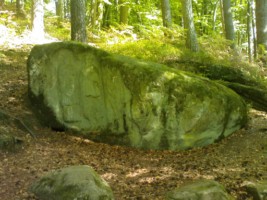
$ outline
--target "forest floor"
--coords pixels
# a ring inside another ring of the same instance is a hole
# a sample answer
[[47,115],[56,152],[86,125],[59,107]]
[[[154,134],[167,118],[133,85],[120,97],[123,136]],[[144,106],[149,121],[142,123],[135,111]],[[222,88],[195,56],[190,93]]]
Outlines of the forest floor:
[[180,152],[162,151],[144,151],[126,147],[112,146],[84,139],[62,132],[57,132],[41,126],[29,108],[30,104],[27,98],[27,73],[26,62],[30,47],[18,49],[0,49],[0,110],[4,111],[15,117],[19,118],[33,130],[36,135],[35,139],[19,127],[17,123],[11,120],[0,120],[0,131],[4,129],[24,141],[20,147],[12,151],[0,150],[0,200],[31,200],[36,199],[33,194],[28,192],[28,186],[48,171],[72,165],[90,165],[109,183],[117,200],[131,199],[138,200],[163,200],[167,192],[183,184],[200,179],[210,179],[218,181],[226,187],[227,191],[237,199],[251,199],[246,192],[244,185],[249,181],[259,181],[263,179],[267,180],[267,113],[251,110],[249,114],[249,122],[246,128],[236,132],[226,139],[207,147]]

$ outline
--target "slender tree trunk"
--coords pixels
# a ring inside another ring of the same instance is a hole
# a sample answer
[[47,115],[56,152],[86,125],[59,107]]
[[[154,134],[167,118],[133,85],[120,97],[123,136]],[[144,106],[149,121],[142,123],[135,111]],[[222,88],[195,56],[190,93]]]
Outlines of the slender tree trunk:
[[217,0],[214,6],[213,11],[213,17],[212,26],[212,30],[215,31],[216,27],[216,22],[217,12],[218,4],[220,1],[221,0]]
[[251,1],[251,10],[252,8],[251,12],[252,28],[253,42],[253,46],[254,60],[258,59],[257,58],[257,42],[256,29],[255,14],[255,5],[254,1]]
[[70,0],[64,0],[64,18],[68,18],[70,15]]
[[91,0],[91,9],[90,11],[91,15],[90,24],[93,32],[94,31],[99,31],[101,28],[101,24],[103,20],[104,12],[104,1],[102,0]]
[[221,15],[222,29],[223,34],[225,35],[225,22],[223,8],[223,0],[219,0],[220,2],[220,7]]
[[103,22],[104,12],[104,4],[105,4],[103,0],[99,0],[98,4],[97,17],[97,26],[98,32],[101,28],[101,26]]
[[76,41],[82,42],[86,43],[87,41],[86,24],[85,20],[86,14],[85,16],[86,11],[85,4],[85,0],[71,0],[71,40]]
[[265,52],[267,49],[267,0],[256,0],[256,18],[257,36],[257,42],[258,46],[261,45],[264,49]]
[[6,0],[0,0],[0,9],[4,7],[5,1]]
[[58,17],[58,25],[60,26],[64,18],[64,1],[62,0],[57,0],[56,3],[56,14]]
[[169,28],[173,27],[172,26],[171,8],[170,5],[169,0],[161,0],[162,17],[163,21],[163,26]]
[[209,19],[205,17],[207,16],[209,12],[208,11],[208,0],[203,0],[202,5],[202,11],[201,13],[202,17],[204,16],[201,21],[202,21],[201,24],[202,34],[208,34],[208,30],[206,24],[209,24],[208,20]]
[[24,9],[24,0],[16,0],[16,11],[17,17],[21,18],[25,18],[26,17],[26,13]]
[[232,15],[231,8],[231,1],[229,0],[223,0],[223,10],[225,26],[225,33],[226,39],[233,41],[235,40],[235,33],[234,28]]
[[90,24],[92,29],[95,29],[97,18],[97,8],[98,0],[91,0],[91,7],[90,14],[91,18],[90,19]]
[[44,37],[44,4],[43,0],[32,0],[32,35],[34,39],[43,39]]
[[251,23],[252,25],[251,16],[251,5],[250,0],[247,0],[247,37],[248,41],[247,39],[248,45],[248,52],[249,62],[252,62],[252,50],[251,45],[252,47],[251,41],[251,37],[252,39],[251,34],[252,36],[251,31],[252,27]]
[[109,27],[110,23],[110,19],[111,15],[110,16],[111,12],[111,5],[106,3],[104,5],[103,21],[103,27]]
[[183,8],[184,28],[185,27],[187,33],[186,40],[186,47],[195,52],[197,52],[199,49],[197,39],[197,37],[193,20],[192,2],[192,0],[182,0]]
[[119,13],[120,15],[119,8],[119,2],[118,1],[120,0],[113,0],[113,5],[115,6],[112,6],[111,18],[114,19],[115,22],[119,23]]
[[124,0],[119,0],[120,10],[120,23],[123,24],[127,25],[128,24],[128,20],[129,6],[128,6],[126,1]]

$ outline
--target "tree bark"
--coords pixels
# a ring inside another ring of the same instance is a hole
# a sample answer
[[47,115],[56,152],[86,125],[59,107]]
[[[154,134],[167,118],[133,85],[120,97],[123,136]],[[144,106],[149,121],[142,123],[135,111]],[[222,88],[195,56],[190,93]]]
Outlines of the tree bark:
[[186,47],[195,52],[197,52],[199,49],[197,39],[197,37],[194,24],[193,17],[192,4],[192,0],[184,0],[182,1],[183,7],[183,12],[184,24],[184,28],[185,28],[187,33],[186,38]]
[[235,40],[235,33],[234,28],[232,15],[231,8],[231,1],[229,0],[223,0],[223,12],[225,27],[224,26],[225,31],[225,35],[226,39],[233,41]]
[[26,13],[24,9],[24,1],[22,0],[16,0],[16,11],[17,17],[21,18],[25,18],[26,17]]
[[71,0],[71,40],[86,43],[87,41],[86,24],[85,20],[86,14],[85,16],[86,11],[85,6],[85,0]]
[[[208,30],[209,30],[206,25],[206,24],[210,24],[209,22],[209,18],[202,18],[201,22],[201,26],[202,34],[201,32],[202,36],[204,34],[208,34]],[[201,15],[204,16],[210,15],[209,14],[208,6],[209,2],[208,0],[203,0],[202,5]]]
[[111,5],[106,3],[104,5],[103,21],[103,27],[109,27],[110,23],[111,11]]
[[57,0],[56,3],[56,14],[58,17],[58,25],[62,25],[61,24],[64,18],[64,4],[63,0]]
[[120,10],[120,23],[123,24],[127,25],[128,24],[128,20],[129,6],[128,6],[126,1],[124,0],[119,0]]
[[64,0],[64,18],[68,18],[70,15],[70,0]]
[[218,4],[220,1],[221,0],[217,0],[214,5],[213,10],[212,25],[212,31],[215,31],[216,27],[216,23],[217,13]]
[[265,49],[266,51],[267,49],[267,0],[256,0],[256,18],[257,36],[257,43],[258,45],[262,45]]
[[32,35],[33,39],[35,39],[40,40],[44,38],[44,4],[43,0],[32,0]]
[[252,36],[251,38],[252,34],[251,35],[252,31],[252,27],[251,12],[251,5],[250,0],[247,0],[247,39],[248,45],[248,49],[247,53],[248,51],[249,62],[252,62],[252,41],[251,43]]
[[101,24],[103,20],[104,14],[104,1],[102,0],[91,0],[91,9],[90,11],[91,15],[90,24],[93,32],[94,30],[99,31],[101,28]]
[[163,26],[169,28],[173,27],[172,26],[171,8],[170,5],[169,0],[161,0],[162,17],[163,21]]
[[0,9],[4,7],[5,1],[6,0],[0,0]]

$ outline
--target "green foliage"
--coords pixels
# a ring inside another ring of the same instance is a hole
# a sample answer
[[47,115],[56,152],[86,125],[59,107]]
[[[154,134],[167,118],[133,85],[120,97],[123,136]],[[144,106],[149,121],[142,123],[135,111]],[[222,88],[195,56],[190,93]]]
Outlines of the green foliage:
[[[183,35],[183,31],[180,27],[175,27],[171,30],[160,26],[144,26],[140,25],[135,27],[131,26],[123,27],[118,31],[119,27],[110,27],[110,29],[104,32],[101,32],[100,36],[102,39],[102,43],[97,44],[102,48],[105,49],[113,53],[125,55],[141,59],[159,62],[163,62],[166,60],[173,59],[181,54],[181,49],[176,47],[182,47],[181,38]],[[174,37],[168,38],[163,35],[171,35]]]
[[[215,35],[211,37],[205,36],[199,38],[200,47],[201,51],[194,53],[184,47],[183,31],[179,30],[179,28],[173,30],[169,30],[173,35],[178,36],[171,39],[164,37],[164,29],[160,28],[154,28],[154,33],[149,27],[139,26],[140,29],[131,27],[131,29],[123,29],[127,32],[121,33],[124,31],[118,31],[118,29],[110,30],[105,37],[108,38],[105,43],[99,44],[100,47],[114,53],[125,55],[137,58],[166,64],[177,61],[188,63],[192,62],[199,63],[206,65],[233,67],[240,69],[245,74],[265,83],[264,74],[260,68],[255,64],[248,63],[247,58],[239,49],[231,49],[229,41],[228,41],[221,36]],[[186,65],[182,69],[187,71],[190,66]]]
[[[154,26],[158,26],[162,24],[161,13],[161,11],[158,3],[157,2],[159,1],[141,0],[138,2],[140,3],[132,3],[131,6],[132,10],[131,13],[132,13],[129,20],[130,24],[139,24],[145,26],[150,25]],[[145,4],[146,6],[143,5]]]
[[45,31],[50,35],[53,37],[57,38],[64,41],[66,40],[70,40],[70,29],[71,31],[70,23],[67,21],[63,21],[59,23],[57,17],[47,17],[45,22]]
[[123,44],[118,44],[110,46],[106,46],[106,48],[105,49],[111,52],[115,53],[129,56],[141,59],[153,61],[157,62],[158,61],[162,62],[167,59],[169,59],[173,57],[175,57],[181,53],[179,49],[176,48],[172,45],[164,42],[164,41],[153,40],[149,40],[145,39],[147,40],[139,40],[134,42],[130,42]]
[[[179,27],[173,27],[173,29],[168,29],[164,27],[160,26],[149,26],[138,25],[134,26],[122,26],[112,27],[104,32],[101,32],[100,37],[102,38],[102,42],[97,44],[102,48],[114,53],[119,54],[125,55],[141,59],[153,61],[158,62],[163,62],[167,60],[173,59],[180,55],[184,48],[180,49],[183,45],[183,39],[184,31]],[[168,35],[169,37],[163,36]]]

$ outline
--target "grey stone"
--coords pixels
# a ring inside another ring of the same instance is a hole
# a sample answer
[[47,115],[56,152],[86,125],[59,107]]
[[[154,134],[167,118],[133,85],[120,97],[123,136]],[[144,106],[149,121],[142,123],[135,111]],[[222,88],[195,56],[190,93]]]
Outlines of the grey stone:
[[40,200],[113,200],[114,198],[113,193],[107,182],[102,179],[91,167],[83,165],[84,166],[74,166],[68,167],[54,171],[50,172],[46,175],[41,178],[30,186],[30,191],[34,193]]
[[253,196],[253,200],[267,200],[267,180],[262,180],[264,181],[260,181],[256,183],[254,182],[247,182],[245,185],[246,188],[248,193],[252,196]]
[[233,196],[232,198],[226,191],[222,185],[215,181],[209,180],[201,180],[194,183],[186,185],[180,188],[178,188],[170,192],[166,195],[166,200],[233,200]]
[[85,45],[74,43],[54,43],[36,46],[32,50],[28,60],[29,94],[32,103],[36,108],[36,112],[45,124],[55,129],[70,129],[91,139],[98,141],[147,149],[158,149],[181,150],[208,145],[225,137],[239,129],[246,123],[247,113],[245,102],[234,92],[226,87],[202,77],[185,72],[176,70],[159,64],[147,62],[117,55],[113,55],[101,50]]

